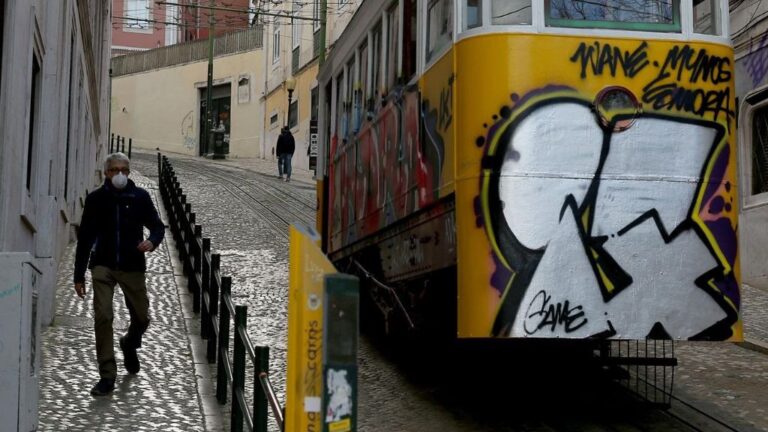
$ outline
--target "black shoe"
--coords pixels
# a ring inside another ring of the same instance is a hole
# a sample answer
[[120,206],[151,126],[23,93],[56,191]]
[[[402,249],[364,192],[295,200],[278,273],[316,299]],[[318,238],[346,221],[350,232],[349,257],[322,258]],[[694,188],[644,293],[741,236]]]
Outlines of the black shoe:
[[135,374],[139,372],[140,368],[140,363],[137,354],[136,349],[132,347],[129,347],[125,335],[119,339],[119,344],[122,351],[123,352],[124,364],[125,369],[131,374]]
[[111,379],[102,378],[91,390],[91,395],[96,396],[105,396],[109,394],[113,391],[115,386],[114,384],[115,380]]

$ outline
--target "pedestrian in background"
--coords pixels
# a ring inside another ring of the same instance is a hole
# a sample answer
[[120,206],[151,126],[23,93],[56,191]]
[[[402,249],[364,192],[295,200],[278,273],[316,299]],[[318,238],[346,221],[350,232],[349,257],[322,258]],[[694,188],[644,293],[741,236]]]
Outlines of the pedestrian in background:
[[[146,263],[144,253],[156,250],[164,236],[164,226],[147,191],[138,187],[127,177],[130,173],[130,160],[122,153],[113,153],[108,156],[105,162],[106,179],[103,185],[87,196],[79,229],[74,272],[75,293],[81,298],[85,297],[85,267],[91,268],[97,358],[99,367],[100,379],[90,392],[95,396],[102,396],[113,392],[117,371],[113,342],[113,312],[112,305],[115,285],[119,285],[122,290],[130,316],[130,325],[126,334],[119,339],[125,367],[130,374],[139,373],[140,364],[136,350],[141,347],[142,337],[149,325],[149,305],[145,277]],[[144,240],[144,226],[150,230],[149,238]]]
[[286,176],[285,181],[289,183],[291,174],[291,160],[295,150],[295,140],[289,128],[284,126],[278,139],[276,151],[278,156],[278,162],[279,178],[283,178],[284,173]]

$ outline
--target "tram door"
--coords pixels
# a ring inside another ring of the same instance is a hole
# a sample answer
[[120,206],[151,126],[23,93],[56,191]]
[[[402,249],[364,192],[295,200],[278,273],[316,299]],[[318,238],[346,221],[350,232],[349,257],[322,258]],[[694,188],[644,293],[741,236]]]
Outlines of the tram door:
[[[213,120],[212,125],[214,130],[224,129],[225,138],[230,136],[230,121],[231,99],[231,87],[229,83],[226,84],[213,86],[212,103],[212,116]],[[208,132],[205,124],[206,120],[206,87],[200,88],[200,114],[199,118],[200,124],[199,131],[199,155],[205,155],[213,152],[213,148],[208,148]]]

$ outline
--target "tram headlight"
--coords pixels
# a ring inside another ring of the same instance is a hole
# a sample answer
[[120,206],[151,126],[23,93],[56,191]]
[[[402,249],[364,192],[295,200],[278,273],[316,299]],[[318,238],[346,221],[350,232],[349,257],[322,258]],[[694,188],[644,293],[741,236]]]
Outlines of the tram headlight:
[[621,86],[610,86],[601,90],[596,97],[593,103],[593,107],[603,128],[610,129],[614,132],[620,132],[629,129],[634,123],[638,115],[642,113],[642,105],[631,91]]

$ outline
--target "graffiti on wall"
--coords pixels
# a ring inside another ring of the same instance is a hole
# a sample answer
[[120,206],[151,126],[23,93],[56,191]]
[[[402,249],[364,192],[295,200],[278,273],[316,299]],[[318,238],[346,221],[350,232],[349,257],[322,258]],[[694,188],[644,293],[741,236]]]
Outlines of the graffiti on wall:
[[633,51],[595,42],[580,44],[569,60],[579,66],[580,80],[603,75],[633,80],[646,68],[652,68],[653,74],[644,73],[639,97],[648,111],[616,112],[605,125],[597,115],[593,101],[571,88],[553,85],[520,96],[512,94],[512,105],[503,108],[476,143],[485,150],[480,195],[476,201],[477,224],[484,227],[491,243],[496,270],[490,281],[502,300],[492,329],[493,335],[518,337],[728,339],[737,320],[740,300],[736,273],[735,187],[727,180],[729,165],[735,162],[728,138],[733,115],[730,60],[687,45],[674,46],[660,59],[651,58],[647,42],[639,43]]
[[182,120],[181,125],[181,135],[183,140],[183,144],[185,148],[189,150],[193,150],[196,146],[196,140],[197,140],[194,128],[194,111],[189,111]]
[[746,69],[752,81],[753,87],[758,87],[764,80],[768,71],[768,49],[764,49],[768,46],[768,32],[766,32],[759,40],[758,44],[754,44],[750,40],[750,48],[746,63]]

